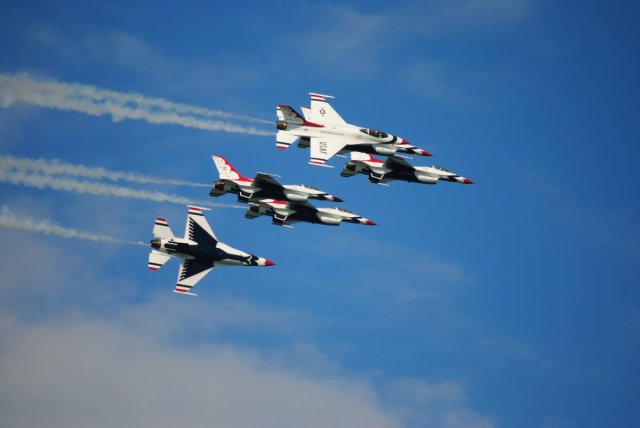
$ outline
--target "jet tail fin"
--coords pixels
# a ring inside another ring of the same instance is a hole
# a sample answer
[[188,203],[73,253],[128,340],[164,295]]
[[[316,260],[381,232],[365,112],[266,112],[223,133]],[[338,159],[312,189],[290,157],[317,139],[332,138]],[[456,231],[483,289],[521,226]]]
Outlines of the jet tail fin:
[[168,222],[163,218],[156,218],[153,229],[153,235],[155,238],[166,239],[170,239],[175,237],[175,236],[168,224]]
[[222,179],[238,180],[239,179],[246,179],[246,177],[242,176],[238,170],[232,165],[222,156],[213,155],[212,158],[217,169],[219,174],[219,178]]
[[285,105],[278,105],[276,111],[278,119],[287,123],[291,125],[303,125],[305,122],[305,120],[296,110],[289,106]]

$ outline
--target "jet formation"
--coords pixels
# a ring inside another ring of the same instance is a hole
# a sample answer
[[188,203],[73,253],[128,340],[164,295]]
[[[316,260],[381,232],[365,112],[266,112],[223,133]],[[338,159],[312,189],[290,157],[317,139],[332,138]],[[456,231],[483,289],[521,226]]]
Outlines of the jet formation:
[[213,185],[209,196],[218,197],[228,193],[238,194],[238,201],[248,203],[249,207],[245,214],[246,218],[253,219],[263,215],[270,216],[274,225],[291,227],[292,223],[303,222],[335,226],[345,222],[367,225],[376,225],[373,221],[342,208],[319,208],[312,205],[308,200],[311,199],[334,202],[343,202],[342,199],[309,185],[282,185],[270,174],[258,172],[254,179],[246,178],[227,160],[221,156],[212,156],[219,178]]
[[304,202],[309,199],[313,199],[336,202],[341,202],[344,200],[322,191],[312,186],[303,184],[297,185],[283,185],[276,181],[273,175],[261,172],[257,173],[254,179],[247,178],[240,174],[233,165],[228,162],[224,157],[214,155],[212,158],[219,175],[219,180],[215,182],[209,194],[214,197],[222,196],[227,193],[231,193],[238,194],[238,202],[246,202],[271,198],[297,202]]
[[[288,105],[281,104],[276,107],[277,121],[276,147],[286,149],[296,142],[299,148],[310,148],[309,164],[334,168],[326,163],[335,156],[350,155],[341,172],[341,177],[350,177],[360,174],[366,175],[371,183],[385,185],[394,180],[433,185],[441,181],[468,184],[474,184],[472,180],[438,166],[413,166],[406,155],[431,156],[426,150],[416,147],[403,138],[375,129],[349,124],[337,113],[328,100],[335,97],[310,92],[310,107],[301,107],[302,115]],[[314,206],[311,201],[342,203],[341,198],[307,184],[282,184],[276,179],[277,175],[259,172],[252,178],[244,177],[224,156],[214,155],[212,159],[219,174],[208,195],[219,198],[228,193],[235,194],[238,201],[249,205],[244,217],[251,219],[267,216],[272,218],[272,224],[287,227],[299,222],[337,226],[343,222],[366,225],[376,225],[373,221],[343,208]],[[157,218],[154,225],[148,267],[156,271],[172,257],[180,258],[181,262],[175,292],[192,295],[191,288],[215,267],[232,266],[273,266],[272,261],[233,248],[219,241],[202,213],[203,208],[189,206],[184,238],[175,237],[165,218]],[[388,156],[385,160],[377,159],[373,155]]]

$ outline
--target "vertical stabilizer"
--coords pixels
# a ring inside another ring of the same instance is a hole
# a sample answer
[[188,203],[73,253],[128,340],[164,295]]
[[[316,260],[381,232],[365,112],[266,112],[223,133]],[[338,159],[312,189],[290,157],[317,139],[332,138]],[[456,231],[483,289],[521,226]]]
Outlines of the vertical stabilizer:
[[223,157],[214,155],[212,158],[217,169],[219,174],[219,179],[242,180],[248,180],[240,174],[238,170],[232,165]]

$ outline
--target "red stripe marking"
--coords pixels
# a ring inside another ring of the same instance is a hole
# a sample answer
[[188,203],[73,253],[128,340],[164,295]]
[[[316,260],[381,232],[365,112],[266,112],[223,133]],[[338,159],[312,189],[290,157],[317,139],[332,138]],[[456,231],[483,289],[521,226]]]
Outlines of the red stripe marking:
[[304,120],[303,126],[315,127],[324,127],[324,125],[319,124],[311,122]]

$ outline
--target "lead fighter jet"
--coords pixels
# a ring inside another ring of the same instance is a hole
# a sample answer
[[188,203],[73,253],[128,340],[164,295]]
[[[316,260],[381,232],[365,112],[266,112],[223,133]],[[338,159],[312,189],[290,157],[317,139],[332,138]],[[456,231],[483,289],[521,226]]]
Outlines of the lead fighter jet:
[[344,177],[350,177],[359,173],[368,175],[370,183],[382,184],[392,180],[400,180],[404,181],[428,184],[435,184],[440,180],[469,184],[475,184],[469,179],[461,176],[449,171],[445,168],[433,166],[421,166],[415,167],[400,157],[394,156],[390,156],[384,161],[375,158],[368,154],[356,152],[351,152],[351,161],[347,162],[341,174]]
[[271,266],[275,264],[271,261],[233,248],[219,241],[202,213],[202,208],[189,206],[184,238],[180,238],[175,236],[164,218],[157,218],[154,225],[153,232],[154,238],[150,243],[152,249],[149,255],[148,266],[150,270],[159,270],[172,256],[181,259],[177,283],[174,292],[193,295],[190,291],[193,286],[215,267],[234,266]]
[[233,193],[238,195],[238,200],[242,202],[248,202],[252,200],[263,199],[279,199],[298,202],[302,202],[312,199],[324,200],[336,202],[342,202],[342,199],[329,194],[309,185],[283,185],[276,181],[271,174],[259,173],[252,179],[242,176],[223,156],[212,156],[215,165],[219,174],[219,180],[215,182],[209,194],[214,197],[222,196],[227,193]]
[[300,222],[316,223],[327,225],[337,226],[344,221],[358,224],[371,225],[377,225],[374,222],[345,209],[339,208],[318,208],[307,202],[287,202],[278,200],[268,199],[249,203],[249,207],[245,215],[246,218],[253,219],[263,215],[267,215],[272,217],[272,223],[281,226],[289,226],[293,223]]
[[407,141],[399,137],[381,131],[348,124],[333,108],[327,100],[333,96],[311,93],[311,108],[303,108],[304,117],[297,113],[292,107],[285,105],[277,105],[277,129],[276,146],[284,150],[299,139],[298,147],[311,147],[310,164],[315,165],[326,166],[325,162],[337,154],[353,151],[385,155],[392,155],[397,152],[426,156],[431,156],[428,152],[412,145]]

